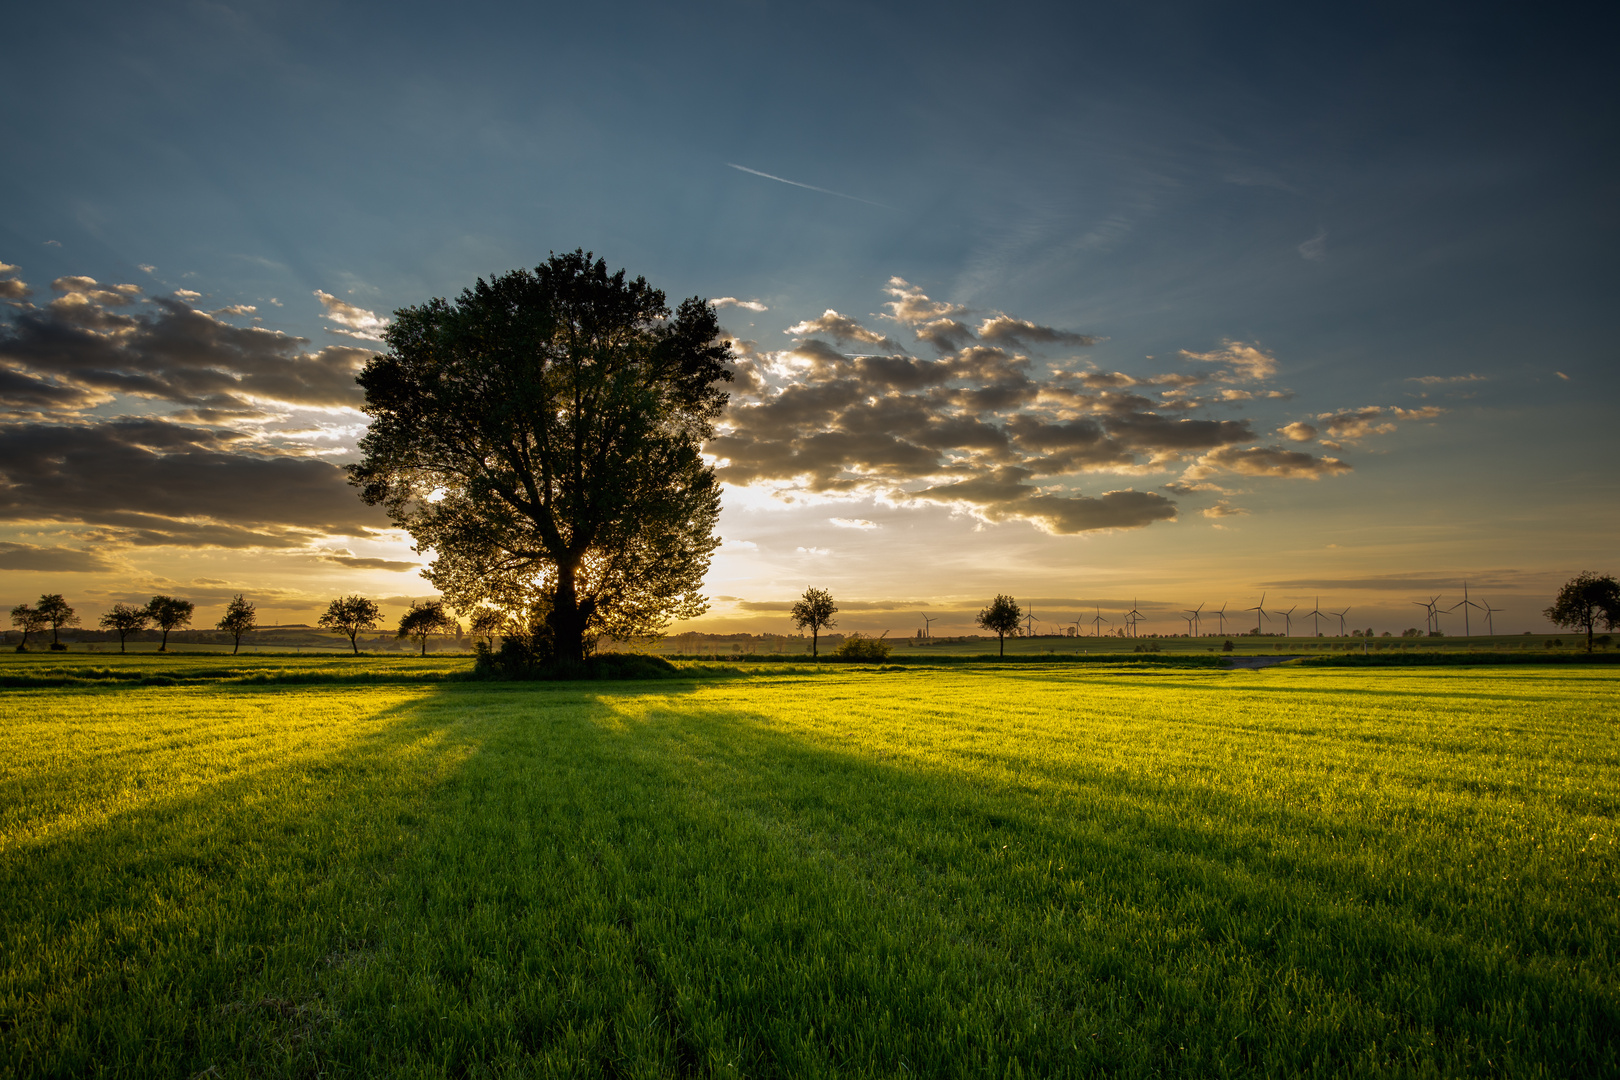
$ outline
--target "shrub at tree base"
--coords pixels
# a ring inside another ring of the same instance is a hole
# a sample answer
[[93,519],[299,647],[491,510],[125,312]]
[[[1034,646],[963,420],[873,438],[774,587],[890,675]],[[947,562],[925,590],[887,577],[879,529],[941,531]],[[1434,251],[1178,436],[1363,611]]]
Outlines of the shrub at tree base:
[[849,660],[879,661],[888,659],[892,648],[888,642],[879,638],[872,638],[856,632],[850,635],[836,649],[834,655],[839,658]]
[[575,680],[640,680],[668,678],[679,674],[679,669],[662,657],[632,653],[608,653],[590,656],[582,662],[568,662],[549,655],[539,655],[519,637],[505,637],[500,648],[492,651],[484,641],[475,642],[474,678],[495,680],[552,681]]

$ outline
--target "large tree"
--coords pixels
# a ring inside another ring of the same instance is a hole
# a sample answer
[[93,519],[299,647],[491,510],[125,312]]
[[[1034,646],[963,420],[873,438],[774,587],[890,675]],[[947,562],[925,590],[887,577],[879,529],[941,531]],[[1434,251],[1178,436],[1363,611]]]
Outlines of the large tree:
[[1556,625],[1573,630],[1585,630],[1588,639],[1587,650],[1592,652],[1594,628],[1601,622],[1609,631],[1620,625],[1620,584],[1613,576],[1584,571],[1563,586],[1552,606],[1544,611],[1545,617]]
[[661,291],[579,250],[472,286],[453,303],[440,299],[398,311],[385,336],[390,351],[372,359],[360,375],[371,423],[350,477],[368,503],[380,504],[433,560],[424,574],[459,612],[490,603],[548,636],[560,661],[578,663],[599,636],[651,637],[675,618],[692,618],[707,608],[699,589],[717,539],[719,484],[699,453],[726,401],[732,355],[710,304],[693,297],[671,312]]
[[801,599],[796,602],[790,612],[790,617],[801,631],[808,627],[812,633],[812,657],[817,657],[819,630],[836,626],[833,616],[839,611],[829,591],[808,587]]
[[126,641],[128,634],[144,630],[151,617],[148,609],[119,602],[100,618],[100,626],[104,629],[113,630],[119,634],[121,654],[126,652]]
[[995,632],[998,636],[999,655],[1004,656],[1004,636],[1015,633],[1023,614],[1019,606],[1012,597],[1005,595],[997,595],[990,605],[979,613],[976,623],[982,628]]

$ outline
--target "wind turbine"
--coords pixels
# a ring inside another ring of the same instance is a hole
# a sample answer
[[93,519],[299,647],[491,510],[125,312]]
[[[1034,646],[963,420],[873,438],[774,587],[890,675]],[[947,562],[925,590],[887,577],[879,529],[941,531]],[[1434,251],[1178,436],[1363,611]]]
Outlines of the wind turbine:
[[1291,637],[1291,615],[1297,606],[1297,604],[1284,611],[1274,611],[1272,615],[1281,615],[1285,620],[1285,637]]
[[1487,621],[1488,631],[1494,637],[1494,628],[1492,620],[1492,613],[1506,610],[1491,607],[1487,602],[1484,608]]
[[1263,607],[1264,599],[1266,594],[1263,592],[1260,602],[1255,607],[1242,610],[1249,611],[1253,611],[1257,613],[1257,622],[1255,633],[1259,634],[1263,633],[1264,620],[1266,613]]
[[1199,636],[1199,630],[1201,630],[1200,613],[1204,603],[1200,603],[1196,609],[1185,609],[1189,624],[1189,636]]
[[1224,625],[1224,621],[1226,602],[1223,602],[1222,607],[1212,613],[1219,619],[1219,632],[1220,636],[1225,637]]
[[1327,614],[1320,611],[1319,606],[1319,596],[1314,599],[1316,605],[1311,612],[1306,614],[1313,619],[1313,628],[1314,636],[1319,637],[1321,636],[1319,628],[1319,618]]
[[1097,613],[1092,621],[1094,625],[1094,636],[1100,637],[1100,627],[1102,623],[1110,621],[1103,619],[1100,615],[1100,605],[1096,610]]
[[1452,606],[1448,611],[1455,611],[1458,607],[1462,608],[1465,616],[1465,637],[1471,636],[1471,631],[1468,608],[1483,608],[1469,599],[1466,581],[1464,581],[1464,600],[1458,604]]
[[1138,622],[1144,620],[1145,616],[1137,610],[1136,601],[1133,597],[1133,607],[1125,616],[1129,626],[1130,632],[1130,636],[1137,637],[1136,629]]
[[1345,617],[1351,609],[1347,608],[1342,611],[1337,613],[1329,612],[1325,614],[1338,618],[1340,623],[1341,637],[1346,636],[1345,625]]
[[1413,601],[1414,605],[1426,608],[1426,625],[1431,633],[1439,630],[1439,617],[1440,613],[1436,603],[1441,596],[1436,595],[1426,602]]
[[939,618],[938,616],[930,616],[926,614],[921,614],[925,621],[925,637],[931,640],[931,623]]

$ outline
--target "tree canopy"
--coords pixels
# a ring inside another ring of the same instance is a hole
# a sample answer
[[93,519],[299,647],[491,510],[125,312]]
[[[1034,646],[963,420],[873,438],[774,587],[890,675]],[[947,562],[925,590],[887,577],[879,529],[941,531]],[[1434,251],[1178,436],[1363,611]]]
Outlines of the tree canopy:
[[999,654],[1004,656],[1004,640],[1007,635],[1015,632],[1022,617],[1022,610],[1012,597],[1005,595],[997,595],[990,605],[980,612],[977,618],[977,625],[998,635]]
[[344,633],[349,638],[353,652],[358,656],[357,635],[362,631],[375,629],[381,621],[381,610],[371,599],[357,595],[352,595],[332,600],[327,609],[317,620],[318,626]]
[[732,354],[711,306],[694,296],[671,313],[662,292],[578,250],[474,285],[452,303],[439,299],[398,311],[385,336],[390,351],[371,360],[360,375],[371,425],[349,474],[367,503],[380,504],[433,560],[424,575],[462,613],[489,603],[550,638],[558,660],[578,663],[598,636],[654,637],[674,618],[692,618],[707,609],[699,590],[717,539],[719,484],[699,453],[726,401]]
[[833,618],[838,609],[829,591],[808,587],[801,599],[795,603],[790,612],[790,617],[801,631],[809,627],[812,633],[812,656],[817,656],[819,630],[837,625]]
[[1553,604],[1543,612],[1545,617],[1554,624],[1567,629],[1584,630],[1587,636],[1587,651],[1592,652],[1594,628],[1601,622],[1608,631],[1620,626],[1620,583],[1611,575],[1598,575],[1589,571],[1583,571],[1563,586]]
[[59,644],[59,630],[65,626],[75,626],[79,624],[79,619],[74,610],[66,601],[62,594],[46,594],[41,596],[35,608],[52,630],[52,644],[55,649]]

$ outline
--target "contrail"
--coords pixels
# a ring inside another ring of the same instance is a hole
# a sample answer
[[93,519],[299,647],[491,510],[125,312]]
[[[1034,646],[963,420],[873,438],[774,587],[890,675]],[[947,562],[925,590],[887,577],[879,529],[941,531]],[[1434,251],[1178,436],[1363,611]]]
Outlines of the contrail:
[[791,180],[732,163],[725,163],[730,167],[746,173],[814,191],[839,197],[886,209],[892,208],[883,204],[828,189]]

